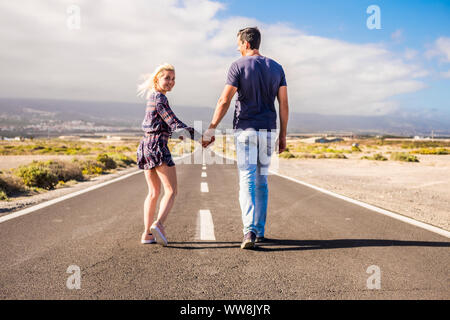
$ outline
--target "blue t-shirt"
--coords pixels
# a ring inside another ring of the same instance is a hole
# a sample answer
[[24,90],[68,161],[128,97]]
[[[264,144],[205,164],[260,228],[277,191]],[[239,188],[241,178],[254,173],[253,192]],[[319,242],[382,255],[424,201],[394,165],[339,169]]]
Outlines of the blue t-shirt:
[[265,129],[276,129],[276,121],[277,115],[274,103],[278,93],[279,87],[287,85],[284,72],[282,66],[273,60],[269,58],[261,56],[245,56],[232,63],[229,69],[226,83],[237,88],[238,96],[235,107],[233,126],[234,129],[244,129],[252,128],[256,130]]

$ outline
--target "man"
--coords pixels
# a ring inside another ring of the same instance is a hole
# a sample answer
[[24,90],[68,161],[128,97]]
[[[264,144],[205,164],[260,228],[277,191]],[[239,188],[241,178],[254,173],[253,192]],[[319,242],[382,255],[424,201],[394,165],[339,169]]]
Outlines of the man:
[[268,196],[267,176],[270,163],[270,156],[273,152],[276,136],[276,110],[274,104],[276,96],[279,104],[280,128],[278,139],[278,154],[286,149],[286,139],[288,116],[288,107],[287,86],[283,68],[275,61],[261,55],[259,51],[261,36],[258,28],[246,28],[239,31],[237,37],[238,49],[242,56],[229,67],[226,85],[219,100],[212,120],[202,139],[202,147],[207,147],[214,139],[214,131],[227,112],[234,94],[238,91],[238,98],[236,102],[233,124],[240,183],[239,200],[242,213],[244,239],[241,245],[243,249],[253,248],[255,243],[264,241],[265,224],[266,220]]

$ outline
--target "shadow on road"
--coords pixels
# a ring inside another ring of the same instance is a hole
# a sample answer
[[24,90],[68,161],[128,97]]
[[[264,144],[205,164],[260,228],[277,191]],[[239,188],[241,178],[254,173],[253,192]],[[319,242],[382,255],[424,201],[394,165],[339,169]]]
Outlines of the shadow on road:
[[166,247],[170,248],[183,249],[189,250],[202,249],[218,249],[235,248],[239,248],[241,243],[242,242],[230,241],[232,242],[203,241],[199,241],[195,242],[169,242],[168,246]]
[[[386,247],[391,246],[414,247],[450,247],[450,242],[411,241],[399,240],[367,239],[344,239],[322,240],[299,240],[277,239],[272,239],[266,238],[266,241],[256,244],[254,251],[283,251],[306,250],[329,249],[364,247]],[[241,242],[227,242],[205,241],[200,241],[196,242],[171,242],[168,247],[173,248],[190,250],[207,249],[239,248]]]

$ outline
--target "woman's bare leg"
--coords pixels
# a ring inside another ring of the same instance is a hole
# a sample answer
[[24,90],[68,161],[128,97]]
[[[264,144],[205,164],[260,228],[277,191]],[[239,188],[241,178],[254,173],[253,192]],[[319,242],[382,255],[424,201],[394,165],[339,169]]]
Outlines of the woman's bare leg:
[[153,222],[157,203],[160,193],[161,182],[156,172],[155,168],[149,170],[144,170],[145,177],[148,185],[148,194],[145,200],[144,205],[144,224],[145,228],[144,233],[142,239],[145,240],[150,240],[153,238],[147,234],[151,233],[150,232],[150,228]]
[[176,171],[175,166],[169,167],[165,162],[162,165],[155,168],[158,176],[164,188],[164,194],[160,202],[158,217],[156,222],[163,225],[174,203],[177,192],[177,182]]

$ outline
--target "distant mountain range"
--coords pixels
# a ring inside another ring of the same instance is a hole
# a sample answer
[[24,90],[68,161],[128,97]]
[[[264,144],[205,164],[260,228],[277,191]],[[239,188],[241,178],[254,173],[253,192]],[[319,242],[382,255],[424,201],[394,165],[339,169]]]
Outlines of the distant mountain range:
[[[0,98],[0,130],[4,131],[26,127],[59,125],[76,120],[88,123],[92,126],[114,127],[139,131],[145,111],[145,100],[141,103],[129,103],[61,100]],[[289,133],[335,133],[352,132],[358,134],[387,134],[408,136],[417,135],[430,135],[433,130],[436,136],[450,136],[450,112],[446,114],[406,113],[397,112],[389,115],[375,116],[327,115],[307,113],[297,113],[291,112],[289,119]],[[173,106],[173,110],[181,120],[190,125],[197,121],[203,121],[203,129],[208,125],[214,112],[213,108],[207,108],[184,106]],[[231,128],[234,107],[232,105],[222,124],[222,128]]]

